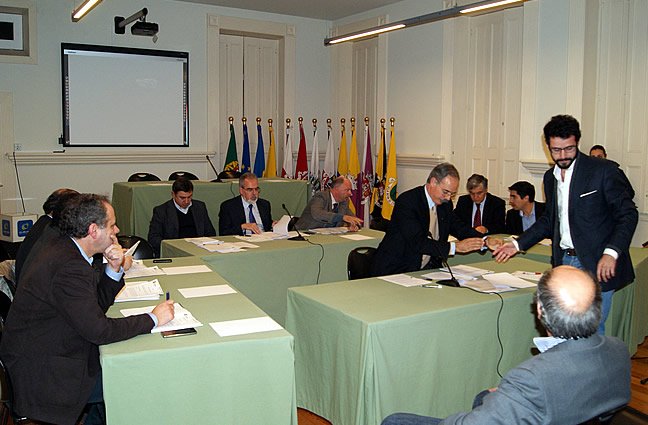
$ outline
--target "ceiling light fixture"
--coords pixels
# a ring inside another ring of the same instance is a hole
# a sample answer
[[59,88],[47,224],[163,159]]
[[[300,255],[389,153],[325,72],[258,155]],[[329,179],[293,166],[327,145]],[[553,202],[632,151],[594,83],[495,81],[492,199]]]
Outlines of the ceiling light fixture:
[[324,39],[324,45],[327,46],[348,41],[374,36],[378,34],[429,23],[439,21],[472,13],[487,11],[489,12],[518,6],[522,3],[529,0],[485,0],[463,6],[458,6],[444,10],[423,15],[373,27],[363,30]]
[[103,0],[85,0],[81,5],[72,12],[71,18],[73,22],[77,22],[82,18]]

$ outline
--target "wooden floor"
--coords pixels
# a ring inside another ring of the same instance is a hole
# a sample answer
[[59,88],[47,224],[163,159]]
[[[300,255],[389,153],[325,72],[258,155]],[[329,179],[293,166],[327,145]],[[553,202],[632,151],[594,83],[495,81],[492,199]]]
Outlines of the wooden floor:
[[[639,348],[632,360],[631,385],[632,396],[629,406],[648,416],[648,383],[642,385],[640,381],[645,378],[648,378],[648,339],[647,337]],[[332,425],[328,421],[304,409],[298,409],[298,425]]]

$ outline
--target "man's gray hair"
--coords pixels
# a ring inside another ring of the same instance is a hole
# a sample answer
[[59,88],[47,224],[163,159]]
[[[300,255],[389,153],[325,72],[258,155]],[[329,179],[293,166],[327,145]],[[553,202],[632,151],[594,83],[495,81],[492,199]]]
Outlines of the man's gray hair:
[[447,162],[439,164],[432,169],[427,179],[427,183],[430,183],[432,178],[439,182],[448,176],[456,178],[458,180],[460,179],[458,171],[455,166]]
[[486,191],[488,188],[488,180],[485,176],[478,174],[472,174],[468,179],[466,185],[467,190],[469,191],[479,186],[479,185],[483,185],[483,187]]
[[104,228],[107,223],[107,210],[106,205],[109,205],[108,198],[102,195],[90,194],[80,194],[71,198],[67,201],[60,214],[59,219],[58,226],[62,234],[75,238],[82,238],[88,235],[89,226],[93,223],[97,224],[100,228]]
[[239,187],[243,189],[244,185],[245,180],[258,180],[257,176],[254,173],[250,172],[245,172],[247,173],[243,173],[239,178]]

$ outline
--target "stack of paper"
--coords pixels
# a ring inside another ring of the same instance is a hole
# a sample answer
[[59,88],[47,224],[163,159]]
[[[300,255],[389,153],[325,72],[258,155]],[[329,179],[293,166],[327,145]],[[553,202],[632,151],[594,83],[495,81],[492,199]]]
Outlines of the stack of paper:
[[227,253],[237,252],[241,252],[248,248],[257,248],[260,246],[245,242],[239,242],[229,243],[225,242],[217,245],[203,245],[202,247],[210,252]]
[[185,238],[185,241],[189,242],[197,246],[202,247],[205,245],[217,244],[221,244],[224,242],[223,241],[209,237],[197,237],[193,238]]
[[348,232],[350,230],[346,227],[330,227],[326,228],[319,228],[309,229],[309,232],[318,234],[327,235],[343,234]]
[[234,236],[238,239],[254,243],[282,239],[288,237],[288,235],[279,234],[274,232],[263,232],[260,234],[255,234],[243,236],[241,235]]
[[[458,279],[472,280],[477,279],[482,276],[489,273],[493,273],[493,271],[474,267],[466,265],[458,265],[452,267],[452,274]],[[449,272],[448,267],[439,269],[445,272]]]
[[495,273],[489,274],[484,276],[484,278],[496,286],[507,286],[513,288],[524,288],[535,287],[536,284],[524,280],[509,273],[503,272],[501,273]]
[[[155,327],[151,331],[151,333],[156,333],[166,331],[202,326],[202,323],[195,319],[192,314],[178,303],[174,303],[174,319],[164,325]],[[134,315],[149,313],[153,311],[154,306],[137,308],[125,309],[121,310],[122,315],[126,317]]]
[[142,260],[134,260],[129,270],[125,271],[125,278],[135,278],[153,276],[163,274],[163,271],[158,268],[157,266],[147,267],[143,264]]
[[421,286],[430,282],[424,279],[414,277],[404,274],[397,274],[391,275],[378,277],[378,279],[397,284],[398,285],[406,287]]
[[137,301],[148,300],[155,300],[159,299],[159,295],[164,294],[158,280],[155,279],[151,281],[146,281],[126,282],[125,285],[115,298],[115,302]]

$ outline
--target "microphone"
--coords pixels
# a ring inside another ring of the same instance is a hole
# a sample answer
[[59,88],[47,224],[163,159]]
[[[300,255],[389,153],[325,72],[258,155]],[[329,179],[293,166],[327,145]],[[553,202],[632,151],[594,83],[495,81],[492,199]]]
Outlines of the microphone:
[[214,165],[209,157],[209,155],[206,155],[206,158],[210,165],[216,175],[217,179],[219,174]]
[[450,279],[445,279],[434,282],[441,285],[442,285],[454,287],[458,287],[460,286],[458,281],[453,274],[452,270],[447,262],[447,260],[443,259],[442,264],[447,268],[449,273],[450,273],[451,277]]
[[[300,233],[298,229],[295,228],[296,231],[298,235],[293,237],[287,239],[289,240],[300,241],[306,241],[306,237],[305,239],[301,233]],[[292,222],[293,217],[292,215],[287,208],[283,202],[282,205],[283,210],[287,213],[291,220]]]

